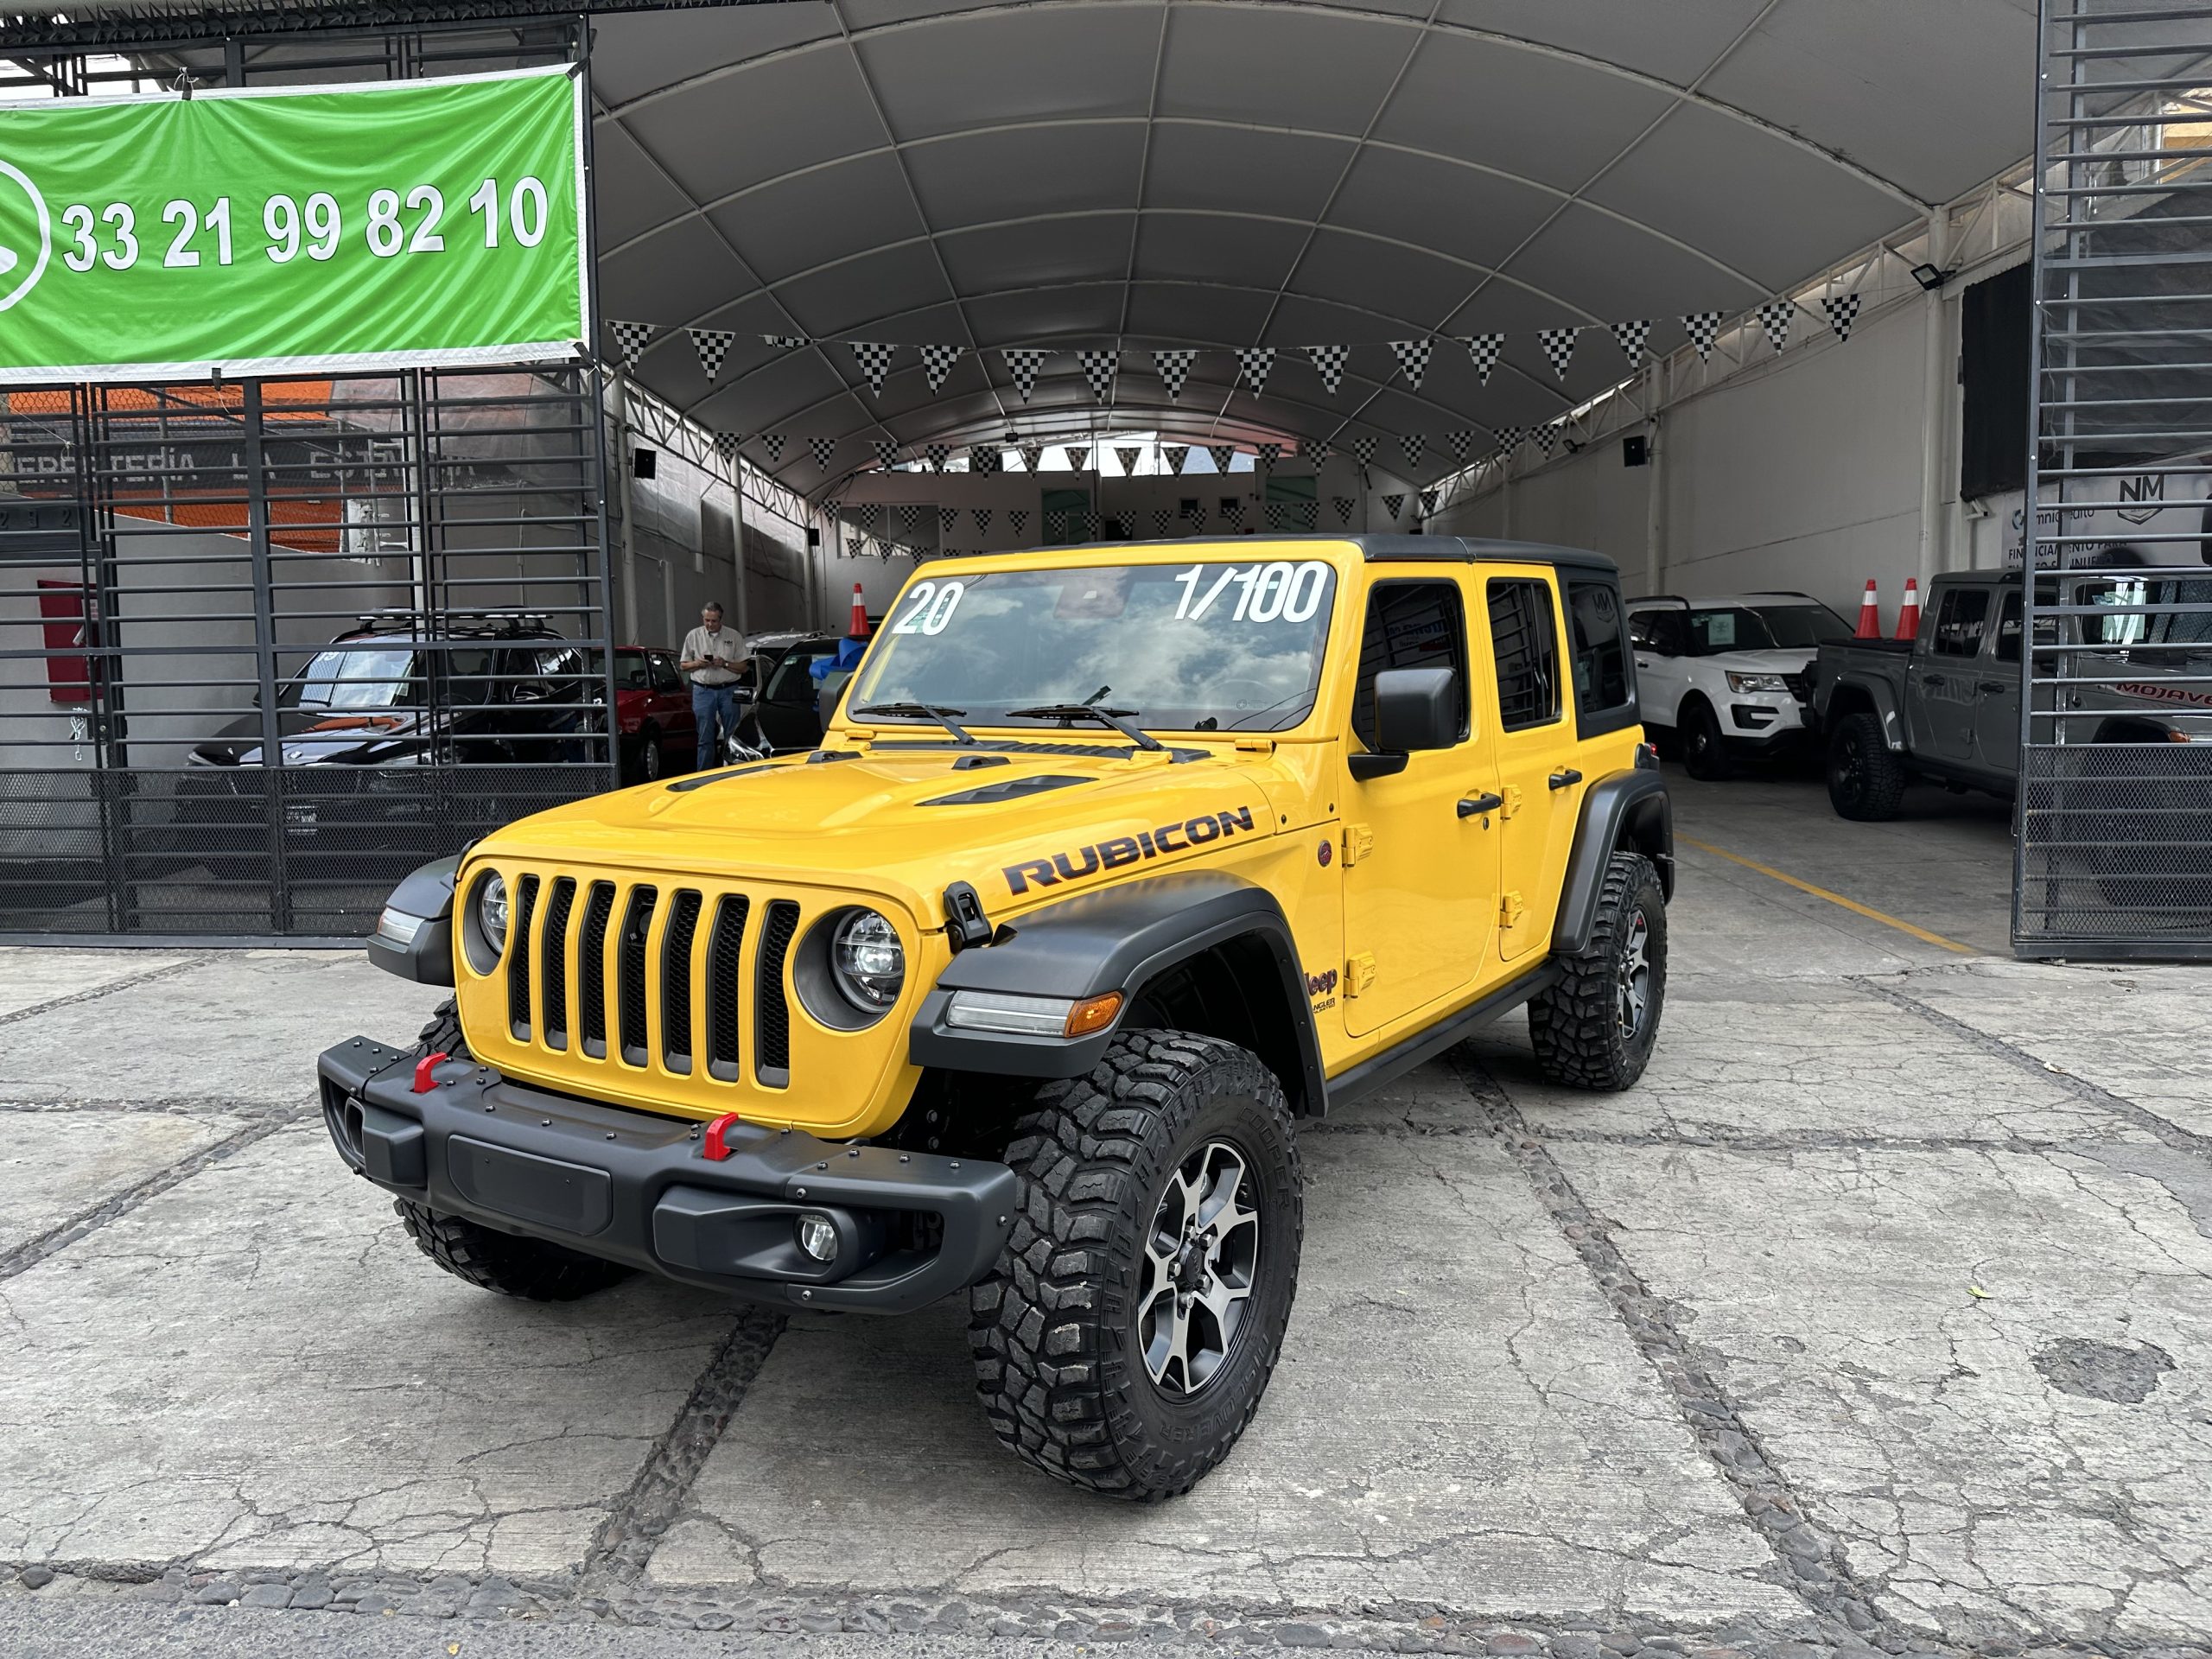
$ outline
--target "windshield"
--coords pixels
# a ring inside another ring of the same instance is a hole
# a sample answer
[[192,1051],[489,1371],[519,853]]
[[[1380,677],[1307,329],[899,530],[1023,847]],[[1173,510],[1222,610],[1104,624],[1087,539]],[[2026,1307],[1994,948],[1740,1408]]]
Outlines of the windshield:
[[1808,603],[1780,607],[1760,607],[1756,613],[1765,626],[1775,647],[1784,649],[1813,649],[1824,643],[1847,640],[1853,637],[1853,629],[1840,615],[1821,604]]
[[933,703],[964,710],[970,723],[1014,723],[1012,711],[1041,705],[1090,702],[1130,713],[1140,726],[1194,731],[1280,731],[1300,723],[1314,703],[1334,593],[1334,569],[1325,562],[1210,560],[1187,564],[1110,565],[1023,571],[988,571],[915,583],[900,600],[847,701],[848,711],[892,702]]
[[404,702],[421,700],[408,697],[415,654],[404,647],[333,647],[320,652],[286,689],[281,706],[315,709],[343,710],[385,709]]

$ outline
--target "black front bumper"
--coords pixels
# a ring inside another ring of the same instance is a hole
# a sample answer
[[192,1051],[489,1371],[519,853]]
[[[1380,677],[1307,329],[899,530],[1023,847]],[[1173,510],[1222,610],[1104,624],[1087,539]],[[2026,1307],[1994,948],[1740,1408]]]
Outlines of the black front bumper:
[[[471,1061],[445,1061],[434,1068],[429,1089],[416,1094],[413,1056],[363,1037],[324,1051],[317,1065],[325,1121],[340,1157],[366,1179],[434,1210],[700,1286],[768,1303],[889,1313],[917,1309],[975,1282],[991,1268],[1011,1230],[1017,1193],[1014,1172],[999,1163],[827,1142],[798,1132],[743,1122],[727,1133],[728,1159],[708,1160],[699,1123],[583,1101],[513,1083]],[[798,1248],[793,1224],[807,1212],[829,1217],[841,1242],[835,1261],[819,1265]]]

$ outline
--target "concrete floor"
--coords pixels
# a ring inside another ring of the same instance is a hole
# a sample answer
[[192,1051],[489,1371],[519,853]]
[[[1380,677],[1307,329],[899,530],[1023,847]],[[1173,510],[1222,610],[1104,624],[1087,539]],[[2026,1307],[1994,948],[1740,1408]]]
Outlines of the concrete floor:
[[[889,1632],[868,1651],[991,1653],[1125,1640],[1657,1658],[1711,1647],[1797,1659],[1867,1647],[2003,1652],[2058,1643],[2204,1654],[2212,1621],[2212,1093],[2202,1041],[2212,981],[2202,970],[2018,963],[2004,955],[2010,831],[2000,810],[1932,794],[1897,825],[1842,824],[1813,782],[1675,780],[1683,854],[1665,1027],[1647,1078],[1619,1096],[1575,1096],[1538,1081],[1518,1019],[1307,1132],[1308,1241],[1287,1351],[1258,1419],[1231,1459],[1188,1499],[1141,1510],[1073,1494],[1003,1457],[974,1407],[957,1307],[896,1322],[766,1315],[645,1281],[562,1308],[508,1303],[440,1275],[412,1249],[385,1203],[340,1168],[308,1106],[313,1052],[353,1031],[404,1039],[435,1000],[343,954],[0,950],[0,1651],[601,1653],[609,1620],[673,1654],[779,1650],[786,1632]],[[1767,865],[1919,929],[1910,933],[1721,856]]]

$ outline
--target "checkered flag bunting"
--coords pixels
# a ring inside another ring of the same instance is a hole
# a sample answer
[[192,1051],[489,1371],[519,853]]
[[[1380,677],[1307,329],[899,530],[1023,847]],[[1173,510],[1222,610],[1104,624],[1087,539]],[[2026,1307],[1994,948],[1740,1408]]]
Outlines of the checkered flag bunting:
[[1419,517],[1425,520],[1433,513],[1440,492],[1438,488],[1432,487],[1421,490],[1418,495]]
[[1046,514],[1044,520],[1048,537],[1057,538],[1067,535],[1069,515],[1065,511],[1055,511]]
[[1236,451],[1233,444],[1205,446],[1217,474],[1225,474],[1230,472]]
[[1847,340],[1858,315],[1861,302],[1859,295],[1855,292],[1838,296],[1826,297],[1821,302],[1832,330],[1840,340]]
[[1274,348],[1271,346],[1256,346],[1234,350],[1240,376],[1255,397],[1262,393],[1274,357]]
[[857,521],[864,530],[873,532],[879,529],[881,522],[881,505],[877,503],[864,503],[858,508]]
[[1473,448],[1474,435],[1471,429],[1458,429],[1446,433],[1443,439],[1444,447],[1457,462],[1465,463]]
[[1365,467],[1372,464],[1378,448],[1378,441],[1371,436],[1360,436],[1351,440],[1350,445],[1351,449],[1362,466]]
[[1173,515],[1170,510],[1163,507],[1152,510],[1151,517],[1155,527],[1155,540],[1166,538]]
[[1029,513],[1028,509],[1009,509],[1007,516],[1010,526],[1016,538],[1026,535],[1026,526]]
[[941,388],[946,378],[963,355],[965,348],[957,346],[925,345],[920,349],[930,390],[933,394]]
[[1719,311],[1702,311],[1684,315],[1681,320],[1687,334],[1702,361],[1708,361],[1717,342],[1722,315]]
[[918,504],[903,504],[895,508],[904,533],[911,537],[916,530],[922,509]]
[[1110,399],[1118,367],[1118,353],[1112,349],[1083,349],[1077,352],[1082,372],[1097,402],[1105,403]]
[[992,475],[1001,472],[1002,464],[1002,451],[996,442],[971,446],[969,452],[969,464],[971,472],[980,475]]
[[1574,353],[1578,330],[1571,327],[1539,330],[1540,340],[1543,351],[1559,378],[1563,379]]
[[717,431],[714,436],[715,447],[717,454],[726,467],[734,467],[738,460],[740,448],[744,436],[739,433]]
[[1241,498],[1225,498],[1222,503],[1221,511],[1223,518],[1232,526],[1241,528],[1243,518],[1243,504]]
[[949,537],[957,527],[958,509],[948,506],[941,506],[938,510],[938,528],[940,539]]
[[802,349],[812,343],[807,337],[782,335],[774,334],[764,334],[760,337],[771,347],[786,351]]
[[879,468],[887,471],[894,469],[898,466],[899,447],[896,440],[875,440],[873,444]]
[[1279,442],[1261,442],[1255,445],[1255,454],[1262,463],[1271,468],[1280,461],[1284,446]]
[[1144,449],[1142,445],[1114,446],[1114,452],[1125,476],[1135,476],[1143,456]]
[[808,440],[810,449],[819,469],[826,473],[830,470],[833,460],[838,447],[838,440],[831,437],[818,437]]
[[1426,446],[1426,437],[1424,434],[1412,433],[1401,435],[1401,442],[1408,467],[1418,466]]
[[925,454],[931,471],[941,474],[945,471],[950,454],[950,446],[944,442],[932,442],[926,445]]
[[1293,503],[1293,514],[1294,521],[1303,529],[1311,531],[1318,527],[1319,505],[1317,501],[1307,500]]
[[1795,309],[1793,303],[1785,298],[1762,302],[1758,308],[1758,313],[1763,329],[1776,350],[1779,352],[1785,348]]
[[1631,366],[1639,363],[1653,324],[1652,320],[1646,319],[1610,324],[1611,332]]
[[976,526],[976,531],[978,537],[987,534],[993,515],[993,509],[986,507],[971,509],[971,516]]
[[854,341],[848,343],[873,395],[880,396],[896,350],[895,345],[888,343]]
[[1301,458],[1314,464],[1317,467],[1329,460],[1333,453],[1332,445],[1325,441],[1305,440],[1300,443],[1300,454]]
[[1503,334],[1484,334],[1467,337],[1465,342],[1481,385],[1485,385],[1500,357],[1506,338]]
[[1195,526],[1203,527],[1205,517],[1205,509],[1198,502],[1192,501],[1182,508],[1182,516],[1185,520]]
[[1063,449],[1071,471],[1079,473],[1086,470],[1091,452],[1090,446],[1065,445]]
[[1155,350],[1153,353],[1156,369],[1171,399],[1179,399],[1198,353],[1192,347]]
[[1389,347],[1410,387],[1418,391],[1423,379],[1433,349],[1433,340],[1423,339],[1389,342]]
[[778,433],[761,435],[760,441],[768,455],[772,466],[779,464],[785,441],[784,435]]
[[1288,522],[1288,503],[1281,501],[1269,501],[1265,504],[1265,515],[1268,527],[1275,530],[1284,529]]
[[694,328],[686,329],[693,343],[704,372],[709,381],[715,380],[735,337],[734,331]]
[[1021,458],[1025,470],[1028,473],[1034,474],[1039,471],[1044,446],[1032,443],[1018,446],[1018,453]]
[[832,498],[825,500],[823,505],[825,512],[834,519],[840,512],[843,505],[842,499]]
[[640,356],[654,331],[652,324],[610,320],[609,325],[621,358],[625,372],[634,373]]
[[1102,524],[1101,515],[1094,509],[1083,512],[1082,518],[1086,539],[1095,541],[1100,537]]
[[1401,516],[1406,498],[1402,493],[1385,493],[1381,499],[1393,522],[1396,522]]
[[1332,497],[1332,505],[1341,525],[1349,525],[1357,503],[1355,498],[1338,495]]
[[1041,366],[1047,354],[1044,350],[1033,348],[1008,348],[1001,353],[1008,373],[1025,403],[1029,400]]
[[1554,425],[1545,424],[1535,429],[1535,435],[1541,453],[1548,457],[1553,454],[1560,435],[1559,429]]
[[1306,350],[1313,365],[1321,378],[1326,392],[1332,395],[1336,392],[1342,378],[1350,348],[1344,345],[1308,346]]
[[1502,455],[1510,456],[1517,449],[1527,435],[1527,430],[1524,427],[1510,425],[1498,428],[1496,431],[1498,450]]
[[1189,451],[1189,445],[1162,445],[1160,451],[1164,471],[1170,475],[1180,475]]

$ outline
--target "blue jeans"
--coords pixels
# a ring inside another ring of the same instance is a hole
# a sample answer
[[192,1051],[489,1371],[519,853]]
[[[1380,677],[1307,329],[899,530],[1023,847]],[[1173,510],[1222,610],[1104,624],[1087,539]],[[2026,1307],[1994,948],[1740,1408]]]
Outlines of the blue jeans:
[[735,732],[736,704],[734,685],[706,685],[694,683],[690,690],[697,742],[696,769],[702,771],[721,763],[723,739]]

